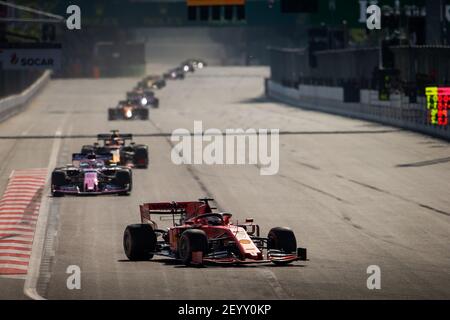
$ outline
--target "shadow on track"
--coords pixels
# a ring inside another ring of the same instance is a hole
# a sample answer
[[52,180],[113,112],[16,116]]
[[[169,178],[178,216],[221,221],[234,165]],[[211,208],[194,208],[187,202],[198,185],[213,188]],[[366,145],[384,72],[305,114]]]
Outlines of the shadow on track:
[[263,267],[267,268],[303,268],[307,266],[303,264],[276,265],[271,263],[263,264],[231,264],[227,265],[210,263],[200,266],[186,266],[180,261],[173,259],[160,258],[162,259],[157,259],[145,261],[134,261],[123,259],[117,260],[117,262],[124,263],[153,263],[151,264],[157,263],[175,267],[176,268],[191,268],[195,269],[202,268],[200,269],[217,268],[234,268],[232,269],[241,268],[259,268]]

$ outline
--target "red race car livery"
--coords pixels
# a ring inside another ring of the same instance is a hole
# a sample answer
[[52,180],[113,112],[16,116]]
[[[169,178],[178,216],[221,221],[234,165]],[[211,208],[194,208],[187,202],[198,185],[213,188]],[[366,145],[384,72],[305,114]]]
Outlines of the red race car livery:
[[[297,248],[297,242],[294,234],[291,229],[282,227],[272,228],[266,237],[260,237],[260,229],[258,225],[253,223],[253,219],[246,219],[244,224],[233,224],[231,220],[231,214],[226,212],[214,212],[209,203],[214,199],[205,198],[198,201],[182,202],[146,203],[140,205],[141,223],[127,226],[124,233],[123,243],[125,253],[130,260],[138,261],[151,259],[155,254],[170,257],[181,260],[185,265],[201,265],[207,263],[234,264],[253,263],[267,263],[271,262],[281,266],[297,260],[307,260],[307,248]],[[156,222],[152,219],[151,215],[161,215],[160,220],[172,220],[173,226],[167,229],[159,229]]]

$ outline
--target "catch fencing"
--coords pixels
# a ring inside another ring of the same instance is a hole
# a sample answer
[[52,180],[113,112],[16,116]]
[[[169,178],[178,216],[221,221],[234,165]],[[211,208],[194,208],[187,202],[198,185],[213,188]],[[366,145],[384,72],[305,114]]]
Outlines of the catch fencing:
[[[313,52],[306,48],[302,49],[282,48],[269,48],[270,58],[271,80],[283,85],[291,87],[296,87],[300,84],[335,86],[343,86],[349,83],[362,89],[377,89],[378,85],[374,78],[374,73],[379,67],[382,54],[378,47],[370,48],[355,48],[328,50]],[[435,85],[441,86],[450,85],[450,46],[392,46],[388,48],[392,54],[394,68],[398,70],[400,83],[396,89],[405,93],[411,87],[416,87],[422,95],[424,86]]]
[[[276,99],[302,107],[391,125],[423,133],[450,140],[450,129],[448,124],[442,125],[430,123],[430,111],[427,107],[427,102],[425,94],[425,86],[450,86],[450,47],[436,46],[396,46],[390,48],[393,55],[395,66],[399,71],[399,81],[390,86],[388,99],[380,101],[379,90],[379,83],[373,73],[378,69],[381,53],[378,48],[358,48],[320,51],[312,53],[305,49],[282,49],[270,48],[270,66],[271,72],[270,79],[266,79],[266,94]],[[357,99],[348,99],[349,93]]]

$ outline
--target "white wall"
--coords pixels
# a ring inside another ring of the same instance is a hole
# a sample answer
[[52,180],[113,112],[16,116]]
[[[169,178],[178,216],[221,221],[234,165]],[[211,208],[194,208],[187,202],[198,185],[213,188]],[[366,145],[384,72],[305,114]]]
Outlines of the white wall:
[[35,81],[32,85],[19,94],[9,96],[0,100],[0,122],[6,119],[12,115],[18,112],[47,82],[50,79],[51,71],[47,70],[43,74],[39,79]]

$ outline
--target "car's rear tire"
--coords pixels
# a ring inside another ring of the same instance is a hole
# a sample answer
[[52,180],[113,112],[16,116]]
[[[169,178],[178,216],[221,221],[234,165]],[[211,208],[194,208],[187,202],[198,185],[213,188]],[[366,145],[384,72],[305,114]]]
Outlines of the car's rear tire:
[[64,195],[64,193],[56,191],[52,191],[52,196],[55,197],[63,197]]
[[139,111],[140,116],[139,116],[141,120],[148,120],[149,118],[149,109],[145,108],[140,109],[140,113]]
[[[296,252],[297,248],[297,244],[295,235],[290,228],[282,227],[275,227],[270,230],[268,236],[268,246],[267,244],[268,249],[274,249],[279,250],[285,253],[292,253]],[[289,263],[293,261],[273,261],[275,264],[282,265]]]
[[202,230],[198,229],[188,229],[183,232],[180,238],[178,245],[178,255],[183,264],[187,265],[191,265],[192,259],[192,252],[203,252],[204,256],[207,252],[208,245],[206,233]]
[[124,170],[117,171],[115,176],[115,180],[117,184],[123,188],[125,188],[128,184],[128,188],[127,191],[120,192],[119,195],[129,195],[132,189],[132,174],[131,170],[126,169],[122,169]]
[[156,248],[157,239],[156,234],[153,229],[149,224],[134,224],[127,226],[124,232],[123,241],[123,245],[125,253],[128,259],[132,261],[145,261],[151,259],[153,256],[152,252],[154,252]]
[[116,120],[116,110],[114,109],[108,109],[108,119],[109,121]]
[[148,150],[147,146],[143,145],[139,145],[135,147],[134,156],[134,162],[138,168],[147,168],[149,160],[148,159]]

